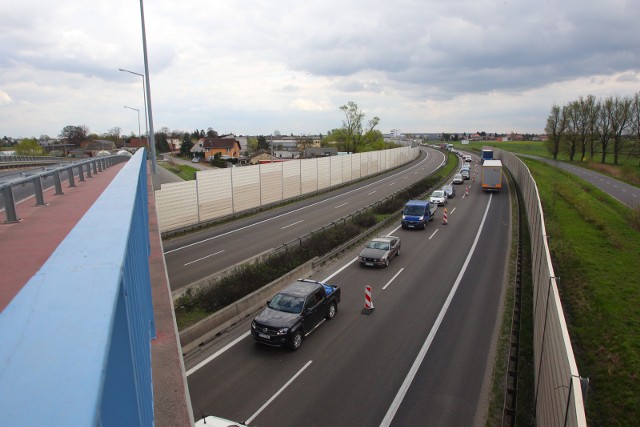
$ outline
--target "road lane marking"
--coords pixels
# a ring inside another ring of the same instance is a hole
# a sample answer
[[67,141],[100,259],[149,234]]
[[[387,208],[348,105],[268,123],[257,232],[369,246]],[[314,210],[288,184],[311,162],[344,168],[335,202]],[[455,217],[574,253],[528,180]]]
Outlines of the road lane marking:
[[385,290],[397,277],[404,269],[405,268],[401,268],[389,281],[389,282],[382,287],[382,290]]
[[[412,169],[416,168],[426,162],[429,157],[428,155],[421,162],[407,169],[381,179],[351,190],[311,204],[293,210],[276,216],[252,223],[248,225],[195,242],[173,249],[164,252],[165,255],[185,249],[222,237],[272,221],[288,215],[302,211],[333,200],[367,188],[393,178],[404,173],[409,173]],[[375,190],[368,195],[370,195],[376,192]]]
[[225,251],[224,250],[220,250],[220,251],[214,253],[198,259],[186,263],[182,266],[187,266],[189,265],[203,260],[221,253]]
[[341,204],[334,207],[334,209],[336,209],[344,206],[348,204],[348,202]]
[[255,413],[251,417],[244,422],[248,425],[274,400],[304,371],[312,362],[312,360],[310,360],[284,385]]
[[436,229],[430,236],[428,239],[429,240],[431,240],[435,235],[438,231],[440,229]]
[[382,427],[389,427],[400,406],[428,351],[455,295],[477,245],[481,233],[491,204],[492,194],[490,194],[489,200],[475,238],[467,257],[451,290],[440,311],[436,320],[416,358],[391,405],[380,425]]
[[305,221],[304,220],[300,220],[300,221],[295,222],[291,224],[287,225],[283,227],[281,227],[281,229],[285,229],[290,227],[301,223]]
[[250,331],[248,331],[243,334],[230,343],[225,346],[186,372],[186,376],[189,376],[213,360],[232,347],[242,340],[250,335]]
[[372,194],[376,193],[377,190],[375,190],[369,193],[368,194],[368,195],[372,195]]

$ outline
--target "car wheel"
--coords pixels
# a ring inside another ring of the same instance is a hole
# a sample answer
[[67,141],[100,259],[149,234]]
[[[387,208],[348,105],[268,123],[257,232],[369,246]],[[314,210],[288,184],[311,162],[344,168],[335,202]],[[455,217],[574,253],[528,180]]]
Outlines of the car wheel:
[[385,262],[385,267],[388,267],[390,262],[388,258],[386,260],[385,258],[384,264]]
[[302,337],[302,333],[299,329],[291,338],[290,344],[289,346],[292,351],[295,351],[299,349],[302,343],[303,335]]
[[330,320],[334,318],[337,311],[337,308],[335,303],[332,303],[329,307],[328,313],[326,317],[327,320]]
[[399,256],[400,254],[400,248],[399,248],[396,254],[396,256]]

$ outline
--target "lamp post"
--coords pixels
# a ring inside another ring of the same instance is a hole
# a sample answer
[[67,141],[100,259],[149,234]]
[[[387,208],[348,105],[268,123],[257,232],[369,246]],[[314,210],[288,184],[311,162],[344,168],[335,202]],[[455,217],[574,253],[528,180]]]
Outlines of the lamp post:
[[120,68],[119,67],[119,71],[130,73],[141,77],[142,78],[143,88],[143,98],[145,102],[145,120],[146,132],[147,140],[149,140],[148,122],[147,107],[146,99],[145,82],[144,75],[139,73],[124,69]]
[[123,107],[129,109],[136,111],[138,114],[138,123],[139,131],[140,145],[141,143],[141,137],[140,122],[140,118],[139,109],[134,108],[126,106]]
[[152,160],[152,173],[157,174],[155,141],[153,123],[151,103],[151,95],[150,88],[149,71],[147,51],[146,34],[144,16],[143,0],[140,0],[141,25],[142,33],[143,51],[145,71],[144,75],[146,86],[146,100],[148,112],[149,132],[149,142]]

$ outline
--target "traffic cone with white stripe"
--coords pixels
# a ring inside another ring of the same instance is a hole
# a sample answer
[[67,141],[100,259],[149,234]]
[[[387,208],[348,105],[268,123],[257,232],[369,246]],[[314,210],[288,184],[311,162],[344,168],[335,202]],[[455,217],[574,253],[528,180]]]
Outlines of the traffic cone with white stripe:
[[371,286],[365,286],[365,304],[364,308],[361,313],[364,314],[370,314],[374,309],[374,307],[372,301],[371,290]]
[[443,225],[447,225],[448,223],[447,214],[447,210],[448,209],[444,208],[443,219],[442,225],[443,223]]
[[467,196],[468,198],[469,194],[469,186],[466,186],[465,191],[465,196]]

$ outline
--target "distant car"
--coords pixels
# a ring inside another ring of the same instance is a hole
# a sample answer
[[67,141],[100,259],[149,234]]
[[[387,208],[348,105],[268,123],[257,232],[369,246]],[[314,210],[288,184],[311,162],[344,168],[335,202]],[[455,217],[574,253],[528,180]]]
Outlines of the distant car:
[[465,162],[467,162],[471,163],[472,161],[472,157],[469,155],[464,155],[463,158]]
[[465,162],[462,167],[465,168],[469,168],[470,170],[471,166],[471,163],[465,161]]
[[454,184],[462,184],[464,180],[464,179],[461,173],[458,173],[454,175],[452,182]]
[[444,191],[442,190],[437,190],[433,192],[432,193],[430,197],[430,202],[438,205],[439,206],[443,206],[447,204],[447,197]]
[[461,168],[460,173],[465,181],[470,179],[470,170],[468,169],[462,169]]
[[391,258],[400,254],[401,243],[400,238],[393,236],[386,236],[373,239],[367,243],[359,255],[358,259],[361,266],[382,266],[386,267],[389,265]]
[[192,163],[196,163],[200,162],[200,158],[198,157],[193,157],[191,161]]
[[442,187],[442,189],[445,193],[448,199],[449,198],[453,198],[455,195],[455,187],[451,185],[446,185]]

